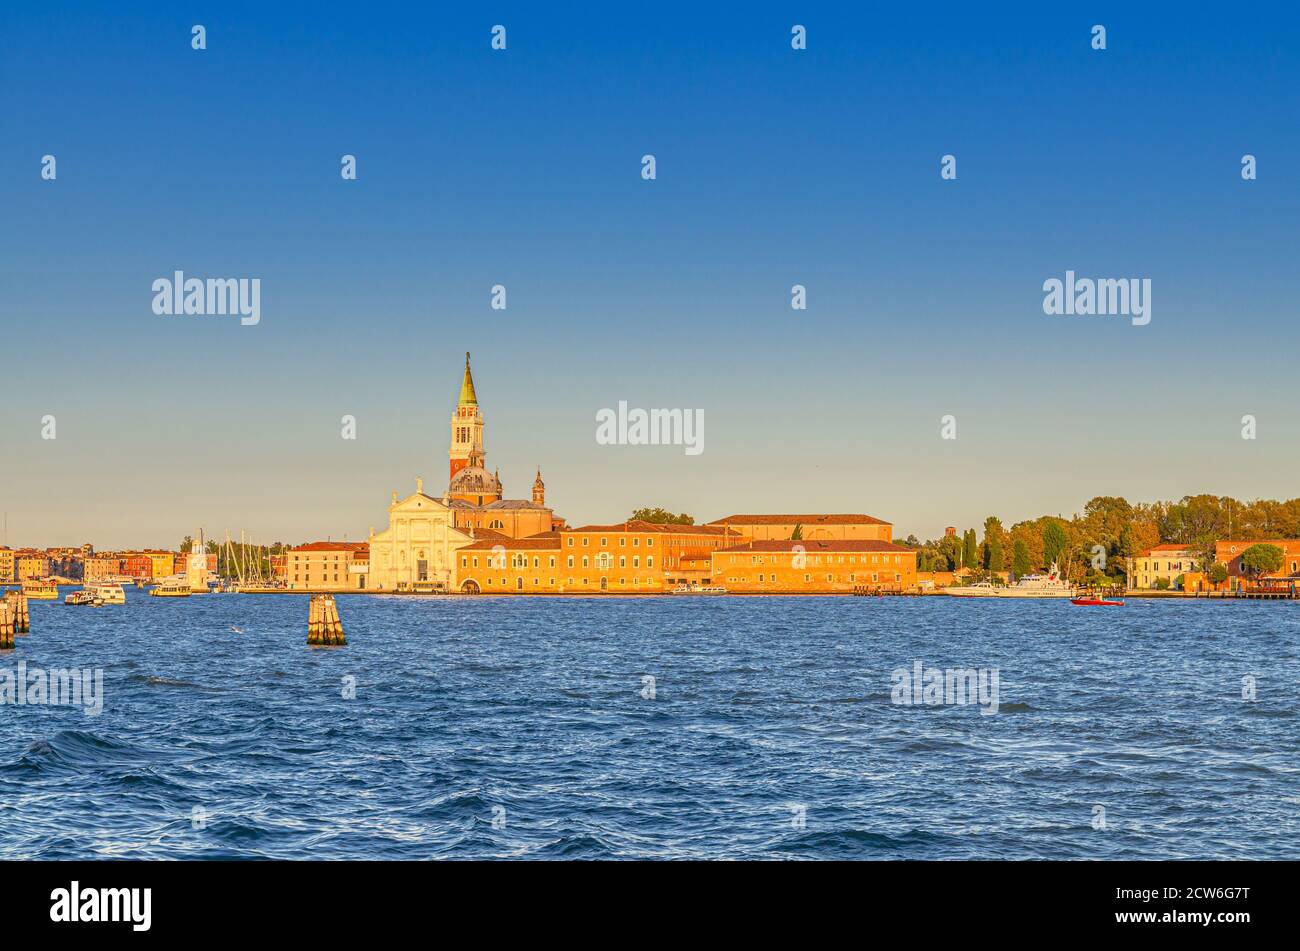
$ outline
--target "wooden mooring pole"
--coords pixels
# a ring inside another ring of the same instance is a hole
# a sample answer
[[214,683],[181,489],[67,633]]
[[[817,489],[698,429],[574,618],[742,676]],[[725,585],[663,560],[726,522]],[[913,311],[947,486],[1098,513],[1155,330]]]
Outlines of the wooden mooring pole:
[[308,644],[315,646],[344,646],[346,642],[343,629],[335,601],[334,596],[329,594],[314,594],[310,598],[309,617]]
[[15,645],[14,640],[14,622],[11,610],[11,601],[6,598],[0,601],[0,649],[13,649]]
[[18,635],[24,635],[30,633],[30,619],[27,596],[20,591],[7,591],[3,598],[8,605],[13,627],[13,632]]

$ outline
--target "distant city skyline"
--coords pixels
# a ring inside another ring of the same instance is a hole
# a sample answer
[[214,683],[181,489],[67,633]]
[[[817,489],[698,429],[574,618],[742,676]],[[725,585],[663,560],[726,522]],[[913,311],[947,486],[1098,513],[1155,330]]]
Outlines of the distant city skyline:
[[[864,512],[893,522],[897,538],[1081,510],[1097,494],[1153,502],[1199,493],[1289,499],[1300,418],[1278,385],[1292,374],[1296,127],[1291,122],[1300,13],[1276,10],[1267,30],[1208,11],[1015,6],[993,10],[802,10],[760,4],[744,14],[667,4],[650,16],[619,11],[411,9],[389,15],[329,2],[301,12],[238,4],[195,14],[152,2],[117,11],[73,3],[52,30],[42,9],[0,12],[6,124],[0,152],[0,275],[6,397],[0,405],[0,501],[10,546],[174,547],[197,528],[283,543],[365,537],[385,525],[390,492],[411,493],[417,476],[442,489],[458,367],[472,350],[490,461],[511,497],[525,497],[540,466],[550,507],[573,524],[619,521],[643,505],[688,512],[701,522],[736,512]],[[704,450],[598,443],[597,414],[620,405],[704,410]],[[1044,314],[1044,281],[1087,277],[1149,281],[1149,321]],[[155,314],[154,282],[184,276],[261,282],[258,320]],[[507,50],[490,48],[492,25],[508,27]],[[807,25],[807,50],[790,48],[794,23]],[[1095,23],[1107,25],[1107,49],[1090,48]],[[192,24],[206,26],[206,50],[191,49]],[[792,286],[806,287],[807,310],[791,309]],[[356,417],[356,440],[339,438],[342,417]],[[955,155],[957,179],[941,179],[942,156]],[[1257,158],[1258,179],[1242,179],[1242,156]],[[356,180],[339,175],[342,156],[356,156]],[[57,178],[42,179],[44,155],[57,157]],[[656,156],[656,179],[641,178],[645,154]],[[1241,438],[1244,415],[1257,419],[1256,439]],[[506,310],[491,308],[496,285],[508,290]],[[944,417],[955,417],[956,439],[941,438]]]

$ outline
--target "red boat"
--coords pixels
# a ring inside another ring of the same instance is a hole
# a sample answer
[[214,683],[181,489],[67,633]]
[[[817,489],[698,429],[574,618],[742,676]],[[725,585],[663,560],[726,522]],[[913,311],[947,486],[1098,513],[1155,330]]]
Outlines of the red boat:
[[1082,597],[1071,599],[1071,603],[1075,605],[1086,606],[1124,606],[1125,601],[1119,600],[1112,600],[1101,598],[1095,598]]

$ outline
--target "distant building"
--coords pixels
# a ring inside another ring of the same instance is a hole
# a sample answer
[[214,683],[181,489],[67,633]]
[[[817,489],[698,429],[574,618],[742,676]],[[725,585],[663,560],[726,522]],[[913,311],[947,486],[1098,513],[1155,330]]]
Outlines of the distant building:
[[11,582],[15,580],[15,556],[13,550],[4,546],[0,546],[0,582]]
[[289,550],[287,554],[287,569],[286,580],[290,590],[343,591],[366,590],[369,565],[368,543],[322,541],[305,544]]
[[[175,553],[161,550],[147,550],[140,553],[149,559],[150,565],[150,578],[157,579],[169,577],[174,573]],[[212,568],[215,570],[215,563]]]
[[25,549],[14,552],[14,580],[20,582],[29,580],[50,578],[51,572],[51,565],[46,553],[30,549]]
[[457,552],[456,572],[459,590],[466,593],[659,593],[680,582],[708,581],[708,559],[712,551],[739,541],[739,535],[720,526],[693,526],[630,521],[612,525],[592,525],[516,539],[501,536],[477,539]]
[[549,532],[565,524],[545,505],[545,488],[538,470],[529,499],[505,499],[499,477],[485,469],[484,420],[479,404],[467,352],[458,402],[452,417],[449,456],[449,482],[441,497],[425,493],[423,479],[416,479],[416,493],[401,500],[393,491],[388,511],[388,529],[369,536],[369,591],[456,591],[456,551],[485,538],[523,538]]
[[1281,539],[1279,540],[1220,540],[1215,543],[1215,561],[1224,564],[1228,572],[1228,588],[1233,589],[1240,588],[1242,579],[1250,575],[1241,565],[1241,557],[1247,549],[1255,545],[1272,545],[1283,551],[1283,563],[1279,570],[1267,577],[1277,577],[1288,578],[1300,575],[1300,539]]
[[121,575],[125,572],[122,560],[116,553],[101,552],[86,557],[83,564],[83,577],[85,581],[90,582],[100,581]]
[[1128,576],[1128,588],[1136,590],[1151,590],[1157,588],[1159,579],[1167,579],[1171,588],[1179,575],[1184,575],[1198,570],[1198,557],[1193,549],[1181,544],[1162,544],[1143,552],[1134,558]]
[[738,514],[711,521],[710,525],[723,525],[736,530],[745,538],[756,541],[790,540],[797,527],[803,540],[845,540],[856,539],[892,542],[892,524],[866,514]]
[[855,589],[905,591],[917,587],[917,554],[915,549],[875,539],[811,540],[787,540],[756,541],[715,551],[712,555],[712,583],[738,593],[850,593]]

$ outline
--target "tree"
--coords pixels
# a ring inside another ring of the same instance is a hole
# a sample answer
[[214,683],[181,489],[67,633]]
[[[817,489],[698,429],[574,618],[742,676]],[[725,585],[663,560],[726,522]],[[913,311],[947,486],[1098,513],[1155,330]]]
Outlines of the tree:
[[1013,553],[1013,571],[1017,577],[1027,574],[1031,571],[1030,553],[1027,544],[1022,539],[1018,539],[1014,542]]
[[802,532],[802,524],[796,524],[792,532],[791,540],[802,540],[803,537]]
[[1228,574],[1227,567],[1221,563],[1216,562],[1210,568],[1208,575],[1210,581],[1216,585],[1221,584],[1227,580]]
[[1053,562],[1058,562],[1067,545],[1067,537],[1063,526],[1057,519],[1048,522],[1043,531],[1045,568]]
[[1256,544],[1246,548],[1241,557],[1242,568],[1252,575],[1257,577],[1261,575],[1270,574],[1280,569],[1284,560],[1284,551],[1277,546],[1264,544]]
[[973,571],[979,567],[979,552],[975,530],[971,528],[965,531],[963,537],[963,566]]
[[954,535],[942,538],[937,547],[945,558],[947,563],[943,570],[955,570],[961,565],[963,542]]
[[635,510],[631,516],[631,520],[636,520],[659,524],[674,524],[691,525],[695,524],[693,517],[686,513],[674,514],[660,507],[643,507]]
[[994,516],[990,516],[984,522],[984,544],[985,566],[988,570],[996,572],[1003,570],[1003,545],[1002,541],[1003,529],[1000,520]]

